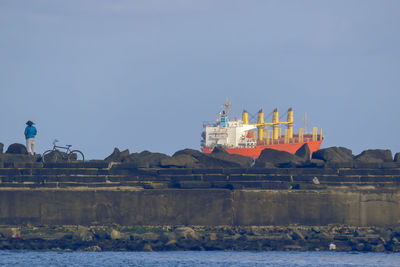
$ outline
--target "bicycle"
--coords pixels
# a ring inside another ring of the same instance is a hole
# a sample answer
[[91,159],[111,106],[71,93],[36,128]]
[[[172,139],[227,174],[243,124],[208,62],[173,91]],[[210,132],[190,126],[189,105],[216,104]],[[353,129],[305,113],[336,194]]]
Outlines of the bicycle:
[[[60,160],[63,161],[69,161],[67,162],[76,161],[84,161],[84,154],[79,150],[70,150],[70,149],[72,145],[60,146],[56,145],[56,143],[60,141],[56,139],[53,142],[53,149],[45,151],[42,156],[42,159],[43,163],[48,162],[56,162]],[[63,149],[66,151],[64,152],[60,151],[59,149]]]

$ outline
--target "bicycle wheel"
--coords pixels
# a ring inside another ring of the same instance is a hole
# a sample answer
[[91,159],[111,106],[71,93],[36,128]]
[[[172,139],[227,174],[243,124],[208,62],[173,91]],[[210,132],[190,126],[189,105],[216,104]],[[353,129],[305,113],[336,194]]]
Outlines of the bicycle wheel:
[[84,161],[84,155],[81,151],[77,150],[74,150],[70,152],[68,156],[68,160],[69,162],[76,161]]
[[42,162],[45,163],[53,162],[57,162],[58,158],[58,153],[52,153],[56,151],[52,150],[48,150],[46,151],[42,154]]

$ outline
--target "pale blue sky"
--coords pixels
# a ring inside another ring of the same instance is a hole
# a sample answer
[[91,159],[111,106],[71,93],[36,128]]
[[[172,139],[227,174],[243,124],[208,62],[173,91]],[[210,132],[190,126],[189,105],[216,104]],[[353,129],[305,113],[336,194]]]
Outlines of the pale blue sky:
[[171,154],[180,149],[189,148],[199,149],[203,121],[214,121],[226,96],[233,103],[232,114],[240,118],[243,108],[254,114],[262,107],[267,114],[276,107],[283,113],[290,107],[294,107],[296,128],[304,125],[304,112],[308,114],[310,126],[322,127],[325,140],[322,147],[343,146],[350,148],[355,155],[368,148],[390,148],[394,153],[400,151],[399,99],[400,55],[400,1],[337,0],[333,1],[285,1],[147,0],[140,1],[130,0],[38,0],[34,1],[0,0],[0,141],[7,146],[13,142],[24,143],[23,131],[27,120],[35,121],[38,129],[37,146],[40,153],[49,148],[54,138],[82,150],[88,158],[105,158],[116,147],[136,152],[147,150]]

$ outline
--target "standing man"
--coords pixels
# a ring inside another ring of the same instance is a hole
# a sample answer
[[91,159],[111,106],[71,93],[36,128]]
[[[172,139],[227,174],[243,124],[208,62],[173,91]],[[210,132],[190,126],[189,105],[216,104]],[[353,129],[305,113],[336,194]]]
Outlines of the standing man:
[[33,153],[33,155],[37,155],[36,154],[35,137],[37,133],[37,131],[35,127],[33,125],[34,123],[30,120],[25,123],[28,125],[25,129],[25,132],[24,132],[26,139],[26,145],[29,156],[30,155]]

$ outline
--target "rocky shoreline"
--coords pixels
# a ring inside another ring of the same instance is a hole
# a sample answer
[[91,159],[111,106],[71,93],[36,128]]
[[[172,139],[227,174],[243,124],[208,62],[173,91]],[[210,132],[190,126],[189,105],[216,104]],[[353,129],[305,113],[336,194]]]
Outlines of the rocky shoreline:
[[0,250],[45,250],[68,251],[144,251],[225,250],[279,251],[324,251],[328,250],[343,251],[378,252],[400,252],[400,226],[380,228],[376,227],[357,227],[340,225],[320,226],[267,226],[237,227],[223,226],[215,227],[193,226],[145,226],[125,227],[114,225],[110,226],[48,226],[36,227],[28,226],[22,227],[0,226]]

